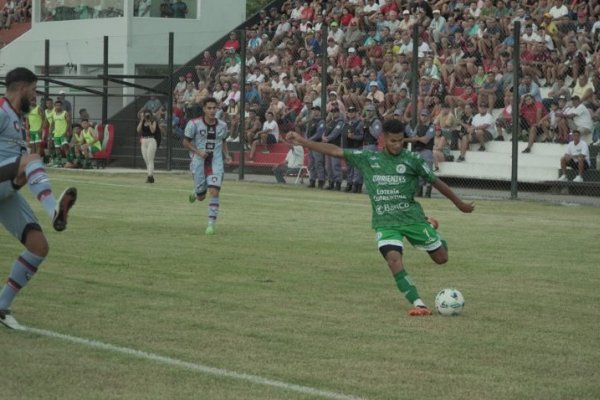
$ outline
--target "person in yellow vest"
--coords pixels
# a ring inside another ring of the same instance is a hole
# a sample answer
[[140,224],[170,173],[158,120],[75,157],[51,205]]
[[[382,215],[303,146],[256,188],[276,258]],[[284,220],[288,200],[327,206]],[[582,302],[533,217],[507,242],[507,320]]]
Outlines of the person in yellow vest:
[[81,133],[83,137],[85,143],[81,145],[81,152],[84,158],[84,168],[91,168],[91,161],[92,155],[102,149],[102,144],[99,140],[98,135],[96,129],[92,127],[87,119],[83,119],[81,122],[82,128]]
[[62,159],[63,154],[66,156],[69,150],[69,141],[71,125],[71,119],[69,113],[63,109],[62,100],[58,99],[54,103],[54,107],[53,118],[50,131],[53,139],[54,147],[53,159],[55,166],[61,167],[64,165]]
[[42,129],[44,121],[44,117],[42,113],[41,109],[36,103],[35,106],[31,108],[27,115],[28,127],[28,140],[30,148],[30,152],[34,154],[39,153],[39,147],[41,147],[42,139]]
[[81,154],[81,147],[85,142],[82,132],[82,127],[80,123],[76,123],[72,125],[72,135],[71,140],[69,144],[70,150],[69,149],[68,161],[65,167],[70,168],[76,168],[81,166],[82,157]]
[[49,132],[50,132],[50,126],[53,120],[54,104],[53,100],[50,98],[46,98],[44,105],[44,113],[43,132],[42,141],[39,154],[43,159],[44,163],[49,163],[50,149],[53,147]]

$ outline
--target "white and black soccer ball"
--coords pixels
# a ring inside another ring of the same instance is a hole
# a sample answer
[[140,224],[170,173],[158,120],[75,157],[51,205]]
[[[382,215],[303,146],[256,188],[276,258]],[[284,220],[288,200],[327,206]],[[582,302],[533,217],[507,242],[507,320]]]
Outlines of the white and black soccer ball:
[[464,303],[465,303],[463,295],[457,289],[453,288],[447,288],[441,290],[437,295],[435,299],[435,308],[439,314],[446,316],[450,316],[457,315],[461,314],[464,308]]

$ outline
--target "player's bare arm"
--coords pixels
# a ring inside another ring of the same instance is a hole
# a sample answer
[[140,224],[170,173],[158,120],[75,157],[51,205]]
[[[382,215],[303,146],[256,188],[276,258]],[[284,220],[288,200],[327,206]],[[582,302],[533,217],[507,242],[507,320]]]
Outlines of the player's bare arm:
[[433,188],[434,187],[442,194],[447,198],[460,210],[465,213],[470,213],[474,210],[475,206],[473,202],[467,203],[462,201],[444,182],[438,179],[432,183]]
[[319,142],[310,141],[304,138],[303,136],[296,132],[289,132],[286,137],[286,140],[290,141],[290,142],[318,152],[326,155],[339,158],[343,158],[343,152],[342,148],[332,144]]

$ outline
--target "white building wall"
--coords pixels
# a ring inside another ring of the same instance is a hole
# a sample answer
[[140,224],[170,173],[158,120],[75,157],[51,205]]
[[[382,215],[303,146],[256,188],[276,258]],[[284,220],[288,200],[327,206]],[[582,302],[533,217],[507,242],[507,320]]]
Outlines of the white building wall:
[[[198,19],[177,19],[133,17],[133,0],[125,0],[125,17],[113,18],[47,22],[39,22],[39,9],[34,8],[32,26],[30,30],[0,50],[0,76],[4,76],[7,72],[16,67],[23,66],[39,72],[44,65],[44,48],[46,39],[50,39],[50,66],[55,67],[64,67],[68,64],[76,65],[78,69],[64,69],[67,75],[86,75],[86,71],[103,65],[103,36],[109,36],[109,62],[112,74],[135,74],[137,65],[168,65],[168,32],[174,32],[174,65],[182,65],[245,20],[245,1],[237,0],[197,0]],[[79,98],[77,108],[90,108],[94,102],[91,98]],[[72,82],[81,85],[99,86],[101,81],[89,81],[73,80]],[[115,110],[124,104],[110,104],[109,115]],[[67,95],[81,93],[72,89],[64,88]],[[123,93],[132,93],[132,89],[124,89]],[[39,7],[39,2],[34,0],[34,7]]]

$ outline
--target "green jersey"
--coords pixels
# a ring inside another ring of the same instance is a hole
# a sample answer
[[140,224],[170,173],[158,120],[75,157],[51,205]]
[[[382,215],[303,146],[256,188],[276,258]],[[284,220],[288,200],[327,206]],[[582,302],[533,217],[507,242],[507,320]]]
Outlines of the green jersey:
[[365,150],[344,150],[344,157],[349,164],[357,168],[362,174],[371,203],[372,209],[372,227],[375,229],[387,227],[395,227],[424,222],[425,216],[420,204],[414,200],[417,188],[419,177],[430,183],[435,181],[437,177],[431,170],[424,159],[419,155],[403,149],[399,154],[395,156],[384,152]]

